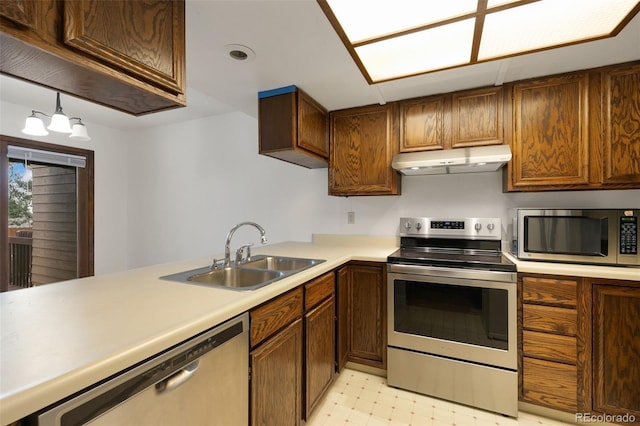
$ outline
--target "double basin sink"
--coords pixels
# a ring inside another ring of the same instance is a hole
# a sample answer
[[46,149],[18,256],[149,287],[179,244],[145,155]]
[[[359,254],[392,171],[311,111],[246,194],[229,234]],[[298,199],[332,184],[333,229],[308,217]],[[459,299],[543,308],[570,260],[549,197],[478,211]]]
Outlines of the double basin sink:
[[206,267],[160,277],[167,280],[238,290],[253,290],[267,285],[324,262],[326,260],[264,255],[255,255],[245,262],[238,264],[232,263],[231,266],[215,268]]

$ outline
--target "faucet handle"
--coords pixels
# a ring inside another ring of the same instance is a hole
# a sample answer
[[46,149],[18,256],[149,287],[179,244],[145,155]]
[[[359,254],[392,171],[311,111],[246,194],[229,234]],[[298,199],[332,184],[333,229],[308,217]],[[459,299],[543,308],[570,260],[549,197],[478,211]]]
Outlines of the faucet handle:
[[[221,265],[220,263],[219,265],[219,261],[218,259],[214,257],[212,261],[212,263],[209,268],[212,270],[218,269]],[[224,264],[224,260],[221,260],[222,264]]]
[[[236,252],[236,264],[239,264],[244,263],[250,260],[251,256],[251,248],[254,244],[245,244],[238,248]],[[244,251],[246,248],[246,255],[243,260],[243,257]]]

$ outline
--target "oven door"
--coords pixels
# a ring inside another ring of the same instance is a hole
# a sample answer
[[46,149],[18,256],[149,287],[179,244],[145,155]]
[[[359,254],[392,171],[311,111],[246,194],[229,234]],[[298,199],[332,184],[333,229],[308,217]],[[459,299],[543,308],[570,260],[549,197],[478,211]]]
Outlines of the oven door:
[[388,283],[388,346],[514,370],[517,370],[517,352],[516,273],[481,270],[456,269],[411,265],[389,264]]

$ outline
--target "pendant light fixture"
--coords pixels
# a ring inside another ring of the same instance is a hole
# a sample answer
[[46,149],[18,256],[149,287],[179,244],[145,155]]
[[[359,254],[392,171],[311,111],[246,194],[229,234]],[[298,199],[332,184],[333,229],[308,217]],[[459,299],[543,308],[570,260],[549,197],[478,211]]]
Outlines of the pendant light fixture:
[[[35,136],[44,136],[49,134],[47,129],[56,132],[69,134],[71,139],[82,141],[87,141],[91,139],[88,135],[86,127],[79,117],[67,117],[62,110],[60,99],[60,92],[56,93],[56,109],[53,115],[49,115],[39,111],[33,110],[30,116],[26,118],[25,127],[21,130],[25,134]],[[49,126],[45,129],[43,121],[37,115],[39,114],[51,118]]]

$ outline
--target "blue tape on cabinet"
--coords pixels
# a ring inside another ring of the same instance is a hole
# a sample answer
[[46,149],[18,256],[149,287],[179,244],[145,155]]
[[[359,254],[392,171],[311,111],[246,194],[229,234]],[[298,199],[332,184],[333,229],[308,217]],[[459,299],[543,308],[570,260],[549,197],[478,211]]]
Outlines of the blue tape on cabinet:
[[258,98],[261,99],[263,98],[275,96],[296,91],[296,86],[294,85],[289,85],[291,86],[287,86],[279,88],[263,91],[258,92]]

